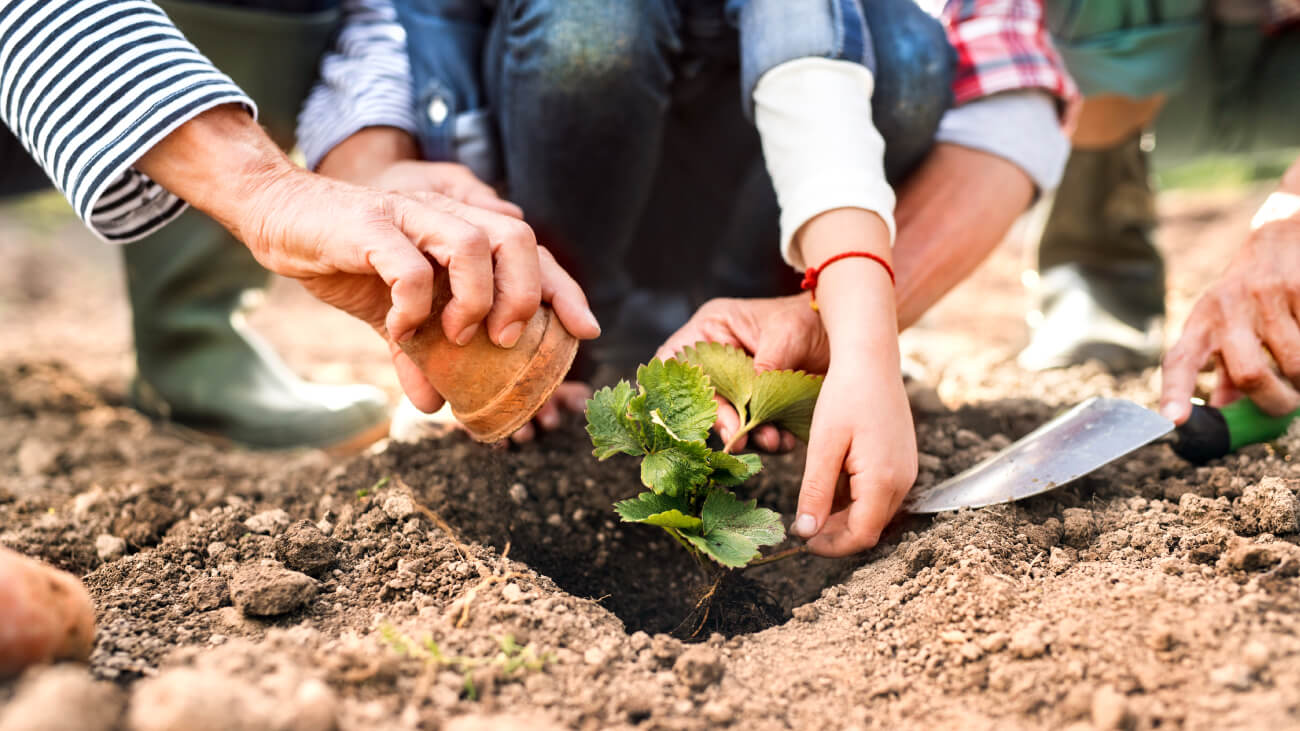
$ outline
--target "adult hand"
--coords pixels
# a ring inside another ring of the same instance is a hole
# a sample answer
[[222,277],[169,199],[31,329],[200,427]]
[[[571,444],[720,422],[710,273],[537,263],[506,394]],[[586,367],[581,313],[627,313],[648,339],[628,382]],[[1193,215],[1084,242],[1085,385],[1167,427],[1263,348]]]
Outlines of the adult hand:
[[[753,299],[715,299],[706,303],[658,349],[656,357],[666,359],[702,340],[735,346],[753,354],[757,370],[801,370],[825,374],[830,362],[829,342],[818,314],[811,309],[807,294],[786,297]],[[755,444],[764,451],[788,451],[794,447],[796,437],[771,425],[763,425],[752,432]],[[740,427],[738,413],[723,400],[719,398],[719,414],[715,428],[726,443]],[[744,435],[733,448],[743,448],[749,435]]]
[[1270,415],[1284,415],[1300,406],[1300,292],[1300,193],[1300,163],[1289,170],[1280,192],[1273,195],[1252,223],[1252,232],[1223,275],[1202,296],[1193,309],[1176,344],[1167,352],[1162,365],[1161,413],[1180,425],[1188,418],[1198,371],[1214,356],[1220,379],[1211,403],[1220,405],[1243,393]]
[[294,167],[241,108],[226,106],[207,111],[178,128],[137,162],[137,168],[225,225],[268,270],[300,280],[315,296],[367,322],[387,340],[403,387],[418,408],[435,411],[443,401],[398,345],[429,317],[434,293],[434,264],[446,269],[453,297],[440,318],[445,334],[454,342],[466,343],[483,321],[492,339],[504,348],[513,346],[543,297],[552,302],[563,324],[578,338],[594,338],[600,331],[579,287],[534,240],[531,230],[519,219],[476,208],[434,193],[408,195],[374,190],[324,178]]
[[524,213],[518,206],[500,198],[491,186],[477,178],[469,168],[459,163],[422,161],[415,139],[405,131],[390,127],[367,127],[351,135],[326,153],[315,170],[322,175],[368,187],[405,193],[438,193],[470,205],[521,219]]

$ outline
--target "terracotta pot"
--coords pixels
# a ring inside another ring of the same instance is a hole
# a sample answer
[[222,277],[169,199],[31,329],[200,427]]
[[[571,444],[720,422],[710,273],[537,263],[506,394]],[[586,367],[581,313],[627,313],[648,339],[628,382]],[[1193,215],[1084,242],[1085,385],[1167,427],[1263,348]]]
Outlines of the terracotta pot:
[[467,345],[459,346],[448,340],[443,333],[440,316],[451,295],[443,276],[435,296],[433,313],[402,348],[421,369],[430,382],[449,403],[456,417],[476,441],[488,443],[505,438],[528,422],[546,401],[568,373],[577,352],[578,340],[565,329],[549,305],[543,304],[529,321],[514,348],[501,348],[490,340],[483,325]]

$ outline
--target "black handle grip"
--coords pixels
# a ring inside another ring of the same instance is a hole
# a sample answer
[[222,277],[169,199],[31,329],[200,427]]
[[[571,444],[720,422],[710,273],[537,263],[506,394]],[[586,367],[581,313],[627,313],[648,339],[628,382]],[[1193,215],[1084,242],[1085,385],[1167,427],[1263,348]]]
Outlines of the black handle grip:
[[1176,429],[1176,438],[1172,445],[1173,450],[1182,458],[1195,464],[1201,464],[1226,455],[1232,451],[1232,437],[1226,420],[1220,409],[1198,404],[1193,406],[1190,418]]

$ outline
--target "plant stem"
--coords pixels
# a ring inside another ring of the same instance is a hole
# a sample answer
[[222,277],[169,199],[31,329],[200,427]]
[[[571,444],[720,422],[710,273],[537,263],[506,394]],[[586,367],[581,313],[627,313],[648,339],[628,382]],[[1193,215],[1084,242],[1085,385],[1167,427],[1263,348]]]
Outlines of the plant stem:
[[751,567],[770,563],[795,556],[809,551],[806,546],[798,546],[750,562],[747,567]]
[[750,425],[737,430],[723,447],[722,452],[729,454],[740,439],[747,434],[752,427]]

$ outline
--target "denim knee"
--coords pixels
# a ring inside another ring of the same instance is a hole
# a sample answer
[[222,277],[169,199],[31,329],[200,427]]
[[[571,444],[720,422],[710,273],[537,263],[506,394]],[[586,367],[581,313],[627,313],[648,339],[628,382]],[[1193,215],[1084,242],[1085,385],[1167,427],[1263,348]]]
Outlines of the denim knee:
[[892,182],[898,182],[918,163],[930,147],[940,119],[952,104],[951,86],[956,57],[942,24],[919,8],[914,0],[729,0],[733,13],[738,12],[742,49],[742,95],[747,112],[752,111],[752,94],[760,76],[778,65],[801,58],[816,57],[861,63],[874,72],[873,117],[886,143],[885,171]]
[[913,0],[872,0],[864,4],[876,59],[873,119],[886,143],[885,168],[887,178],[894,184],[901,182],[920,162],[930,149],[941,118],[953,104],[952,86],[956,55],[940,22],[920,9]]
[[505,58],[499,59],[510,76],[525,75],[544,84],[546,91],[604,98],[608,104],[608,94],[628,87],[630,81],[653,79],[666,81],[669,77],[669,56],[679,47],[677,6],[674,0],[505,0],[496,12],[508,14],[497,19],[505,22]]

